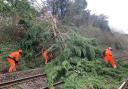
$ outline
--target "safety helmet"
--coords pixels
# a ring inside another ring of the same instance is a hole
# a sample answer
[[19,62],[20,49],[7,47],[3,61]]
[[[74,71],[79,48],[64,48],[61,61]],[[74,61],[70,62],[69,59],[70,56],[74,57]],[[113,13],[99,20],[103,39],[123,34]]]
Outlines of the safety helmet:
[[112,50],[112,47],[108,47],[108,49]]
[[22,53],[24,51],[21,49],[19,49],[19,53]]

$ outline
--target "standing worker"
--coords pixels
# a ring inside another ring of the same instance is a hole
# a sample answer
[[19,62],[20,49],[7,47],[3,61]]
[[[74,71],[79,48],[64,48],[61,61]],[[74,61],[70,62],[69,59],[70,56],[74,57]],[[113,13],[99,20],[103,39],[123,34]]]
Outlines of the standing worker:
[[115,62],[115,60],[112,55],[112,49],[113,48],[110,47],[106,48],[104,57],[105,56],[104,58],[106,63],[106,64],[111,63],[111,64],[113,68],[117,68],[117,66]]
[[45,47],[42,51],[42,55],[44,59],[46,65],[48,62],[48,55]]
[[10,67],[8,71],[9,73],[14,72],[16,72],[16,63],[17,65],[20,57],[21,57],[22,53],[22,49],[17,50],[19,51],[15,51],[9,54],[6,60],[7,60],[7,61],[10,65]]

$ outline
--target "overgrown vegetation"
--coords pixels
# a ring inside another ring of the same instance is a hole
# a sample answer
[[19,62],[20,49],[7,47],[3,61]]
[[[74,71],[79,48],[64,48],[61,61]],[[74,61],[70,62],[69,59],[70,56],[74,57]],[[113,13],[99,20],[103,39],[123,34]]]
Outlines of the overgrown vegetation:
[[[115,36],[111,31],[108,24],[107,17],[104,15],[100,15],[98,16],[94,14],[92,15],[89,10],[84,10],[87,6],[86,0],[74,0],[74,2],[71,0],[48,0],[46,7],[42,0],[42,4],[45,7],[40,7],[38,2],[35,0],[1,0],[0,3],[0,52],[5,55],[0,58],[5,60],[5,56],[9,53],[19,48],[23,48],[23,55],[20,62],[20,67],[22,70],[32,68],[40,67],[44,64],[42,55],[40,55],[42,48],[46,48],[48,52],[49,51],[53,52],[54,57],[45,67],[45,72],[47,73],[48,77],[49,86],[52,86],[55,81],[62,80],[65,82],[61,89],[117,89],[124,79],[125,80],[127,78],[128,64],[121,62],[118,63],[118,69],[112,69],[110,65],[106,65],[102,56],[102,50],[107,46],[111,46],[117,50],[124,49],[123,41],[117,40],[120,38]],[[48,17],[47,8],[51,8],[52,12]],[[100,52],[97,55],[97,48]],[[7,62],[3,61],[3,65]],[[127,48],[127,45],[124,47]],[[56,19],[56,24],[55,22]]]
[[96,44],[93,40],[82,37],[77,34],[78,35],[73,35],[73,39],[71,35],[70,41],[69,38],[66,43],[69,43],[61,52],[55,60],[50,63],[45,67],[48,77],[50,86],[52,86],[53,82],[54,82],[61,79],[62,80],[66,83],[62,86],[62,89],[117,89],[121,83],[121,82],[127,78],[126,73],[128,65],[124,62],[125,63],[121,62],[117,63],[119,64],[117,69],[112,69],[111,65],[106,65],[104,61],[104,59],[100,58],[97,59],[96,54],[95,56],[96,51],[95,48]]

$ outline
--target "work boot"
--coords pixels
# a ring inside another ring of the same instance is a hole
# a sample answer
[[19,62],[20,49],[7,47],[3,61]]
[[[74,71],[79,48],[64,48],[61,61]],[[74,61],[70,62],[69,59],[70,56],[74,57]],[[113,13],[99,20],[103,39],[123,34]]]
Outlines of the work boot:
[[115,65],[112,67],[115,69],[118,67]]

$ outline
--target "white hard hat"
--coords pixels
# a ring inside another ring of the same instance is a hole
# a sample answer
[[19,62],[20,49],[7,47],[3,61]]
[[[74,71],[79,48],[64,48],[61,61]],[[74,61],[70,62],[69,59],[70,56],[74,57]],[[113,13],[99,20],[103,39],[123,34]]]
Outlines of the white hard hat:
[[18,51],[22,53],[24,51],[22,49],[18,49],[20,50]]
[[110,49],[112,49],[112,47],[107,47]]

